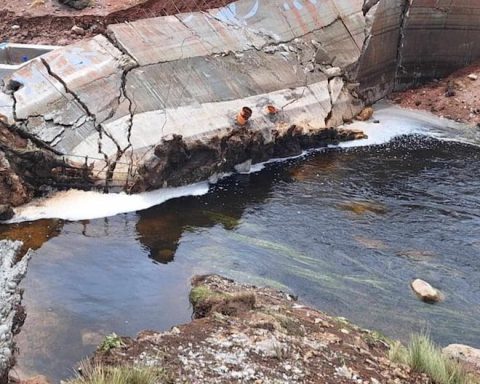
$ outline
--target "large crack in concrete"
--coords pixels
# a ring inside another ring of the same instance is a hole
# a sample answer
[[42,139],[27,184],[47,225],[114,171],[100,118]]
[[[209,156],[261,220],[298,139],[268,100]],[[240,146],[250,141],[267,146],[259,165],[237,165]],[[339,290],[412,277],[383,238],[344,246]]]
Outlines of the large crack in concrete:
[[[103,121],[99,122],[97,120],[97,116],[92,112],[88,106],[74,91],[70,89],[68,85],[59,75],[54,72],[48,62],[42,56],[40,60],[45,67],[49,75],[58,81],[63,87],[66,93],[70,94],[81,107],[87,116],[87,119],[91,119],[99,135],[98,148],[98,152],[104,157],[105,166],[104,191],[108,193],[114,172],[118,162],[129,147],[122,148],[115,138],[102,127],[102,123],[113,117],[119,105],[119,101],[116,107],[112,108],[109,114]],[[111,159],[102,149],[102,143],[103,135],[104,135],[113,142],[117,149],[113,162]],[[122,84],[118,101],[121,98],[124,91],[123,75],[122,77]]]
[[[84,144],[80,149],[77,143],[71,145],[75,154],[91,153],[87,139],[98,135],[98,153],[104,158],[99,175],[105,172],[104,189],[108,191],[117,175],[129,190],[129,179],[136,178],[136,167],[149,160],[153,141],[136,140],[137,132],[145,132],[144,128],[136,130],[136,124],[145,124],[149,118],[158,119],[159,131],[147,130],[158,140],[177,132],[171,121],[185,124],[183,113],[199,108],[202,113],[215,106],[237,106],[229,100],[253,102],[255,96],[268,98],[276,92],[287,98],[277,105],[282,112],[287,109],[295,116],[301,115],[302,106],[297,103],[304,97],[306,89],[322,106],[322,122],[319,126],[332,126],[349,120],[362,102],[369,103],[374,101],[378,95],[385,96],[385,89],[372,89],[373,97],[365,98],[357,84],[360,65],[369,65],[362,62],[367,55],[371,58],[376,55],[373,45],[380,44],[383,36],[373,40],[372,31],[375,25],[375,34],[389,34],[390,40],[396,39],[393,83],[404,70],[402,52],[406,37],[410,13],[414,0],[397,1],[393,7],[380,0],[365,0],[352,9],[345,9],[334,4],[334,9],[323,26],[319,27],[319,19],[301,10],[291,14],[281,6],[272,10],[279,24],[265,31],[260,20],[264,14],[249,20],[238,18],[234,11],[232,21],[219,14],[207,13],[199,14],[196,20],[192,16],[176,15],[172,19],[172,31],[178,31],[177,41],[172,42],[173,54],[161,55],[167,52],[163,47],[149,56],[141,54],[150,48],[148,42],[138,50],[128,31],[113,29],[107,30],[107,45],[103,40],[96,42],[107,51],[115,47],[122,55],[112,54],[117,66],[109,72],[111,77],[122,75],[118,92],[113,92],[114,98],[98,113],[88,108],[82,89],[69,88],[70,81],[62,81],[62,73],[55,73],[46,59],[41,59],[49,75],[56,79],[78,104],[91,124],[82,131]],[[142,88],[141,82],[162,71],[176,71],[176,63],[184,62],[172,76],[184,76],[177,82],[159,77],[165,84],[155,84],[156,79]],[[45,133],[54,144],[62,135],[61,128],[72,129],[81,118],[71,125],[62,123],[46,116],[39,116],[48,126],[54,124],[59,128],[54,132]],[[240,68],[244,63],[246,71],[259,69],[268,59],[275,63],[285,60],[293,69],[280,68],[277,74],[273,65],[262,73],[245,76]],[[206,123],[223,133],[235,126],[235,117],[229,109],[224,115],[214,113],[216,119],[222,120],[222,124]],[[228,76],[228,70],[241,72],[237,80],[223,84],[208,79],[213,75]],[[189,92],[189,76],[198,77],[193,80],[206,87],[205,92]],[[220,38],[210,41],[204,37],[218,32]],[[122,61],[127,58],[135,65],[127,69]],[[385,81],[373,70],[373,81]],[[128,168],[126,180],[121,179],[126,164]],[[286,76],[290,82],[284,88],[280,87]],[[140,33],[147,27],[141,21],[138,27]],[[240,34],[239,38],[228,39],[230,34]],[[150,104],[142,100],[150,96],[153,100]],[[261,76],[268,77],[268,81],[257,81]],[[391,20],[376,22],[388,15]],[[301,89],[296,94],[288,91],[295,88]],[[210,29],[198,23],[211,23]],[[105,108],[109,109],[108,117],[104,118]],[[171,90],[175,99],[169,103]],[[145,69],[159,65],[148,73]],[[17,103],[13,92],[14,110]],[[92,46],[88,46],[86,50],[89,54]],[[15,112],[16,122],[21,122]],[[140,53],[141,60],[134,57]],[[36,129],[32,122],[31,130]]]
[[396,61],[397,65],[395,73],[395,80],[394,89],[396,86],[398,81],[399,75],[401,72],[405,73],[405,70],[403,66],[403,57],[402,55],[405,38],[405,30],[408,22],[410,10],[413,4],[414,0],[405,0],[405,2],[402,9],[401,20],[399,37],[397,45],[397,52]]

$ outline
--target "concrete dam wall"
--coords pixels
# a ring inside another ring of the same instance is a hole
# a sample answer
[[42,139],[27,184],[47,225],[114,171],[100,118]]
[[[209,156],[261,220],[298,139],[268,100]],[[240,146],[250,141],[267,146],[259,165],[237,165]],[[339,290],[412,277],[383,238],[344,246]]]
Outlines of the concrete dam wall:
[[[22,151],[48,153],[40,184],[58,182],[60,172],[71,174],[85,182],[110,188],[114,187],[134,192],[187,183],[207,178],[215,173],[234,171],[236,165],[296,154],[304,148],[357,138],[360,134],[332,129],[356,116],[363,107],[385,96],[394,89],[401,89],[450,72],[480,57],[480,3],[475,0],[240,0],[225,7],[203,12],[174,15],[108,26],[108,36],[101,36],[56,50],[34,60],[5,79],[0,98],[0,112],[10,135],[18,135],[29,143]],[[3,145],[3,168],[16,163],[19,151]],[[16,176],[34,181],[39,168],[30,166],[28,175],[19,167],[14,167]],[[52,157],[67,159],[64,165],[54,164]],[[238,115],[248,122],[238,125]],[[69,176],[61,178],[68,184]]]
[[374,11],[371,29],[365,45],[365,52],[360,61],[357,79],[361,84],[361,93],[368,102],[373,102],[394,90],[402,90],[416,86],[430,80],[448,75],[455,70],[466,66],[480,57],[480,2],[473,0],[388,0],[369,3],[378,3]]

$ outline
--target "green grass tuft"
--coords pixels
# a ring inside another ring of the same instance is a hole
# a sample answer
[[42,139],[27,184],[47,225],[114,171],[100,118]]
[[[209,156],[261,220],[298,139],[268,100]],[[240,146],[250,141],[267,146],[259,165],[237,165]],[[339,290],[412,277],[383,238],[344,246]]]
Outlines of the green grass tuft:
[[408,365],[414,371],[428,375],[435,384],[474,384],[475,382],[468,374],[462,365],[455,361],[443,355],[441,349],[433,343],[429,337],[425,335],[413,335],[407,347],[402,346],[399,342],[392,343],[389,353],[389,357],[391,361]]
[[203,285],[199,285],[191,289],[189,296],[189,300],[190,302],[194,307],[200,303],[210,298],[219,296],[220,295],[216,293],[209,289],[207,286]]
[[84,362],[81,366],[81,375],[79,374],[74,378],[66,381],[66,384],[166,384],[172,382],[171,378],[161,369],[152,367],[114,366],[104,366],[98,364],[94,365],[89,362]]
[[121,339],[116,333],[112,333],[112,334],[106,336],[99,347],[100,350],[104,352],[108,352],[112,349],[124,346],[124,344]]

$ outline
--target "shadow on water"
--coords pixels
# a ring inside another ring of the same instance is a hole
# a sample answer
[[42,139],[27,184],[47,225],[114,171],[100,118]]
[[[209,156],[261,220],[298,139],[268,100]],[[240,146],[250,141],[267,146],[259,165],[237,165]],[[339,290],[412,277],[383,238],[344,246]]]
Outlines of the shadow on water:
[[[331,314],[344,316],[363,326],[380,330],[391,336],[406,339],[411,332],[428,329],[439,343],[460,342],[480,346],[480,284],[478,280],[480,245],[478,230],[480,222],[480,152],[477,147],[410,136],[379,147],[320,153],[305,159],[269,166],[258,174],[233,176],[221,181],[205,196],[181,198],[135,214],[124,214],[107,219],[67,223],[43,222],[55,230],[44,237],[45,244],[37,250],[23,284],[28,315],[24,329],[17,340],[20,350],[18,370],[28,373],[46,373],[55,379],[64,378],[79,359],[91,352],[104,335],[111,332],[133,335],[141,329],[150,328],[162,330],[191,318],[187,298],[189,279],[195,273],[216,272],[247,282],[272,285],[293,291],[305,301]],[[409,282],[416,277],[425,279],[445,292],[446,300],[436,305],[423,304],[410,291]],[[12,230],[20,237],[29,232],[29,224],[0,229],[2,235]]]

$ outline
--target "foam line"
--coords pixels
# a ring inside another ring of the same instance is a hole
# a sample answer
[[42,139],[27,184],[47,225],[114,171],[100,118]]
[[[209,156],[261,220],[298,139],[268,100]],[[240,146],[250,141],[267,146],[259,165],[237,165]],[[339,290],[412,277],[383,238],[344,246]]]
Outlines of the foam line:
[[74,221],[79,220],[93,219],[112,216],[122,213],[132,212],[149,208],[153,206],[161,204],[172,199],[184,196],[198,196],[206,194],[209,189],[209,185],[207,181],[186,186],[175,188],[165,188],[154,191],[131,195],[124,193],[117,193],[105,194],[98,192],[90,191],[70,190],[55,193],[47,198],[36,200],[15,210],[15,216],[9,223],[38,220],[42,219],[55,218]]
[[[51,218],[57,218],[67,220],[82,220],[99,218],[146,209],[172,199],[184,196],[198,196],[208,193],[209,187],[209,181],[176,188],[165,188],[150,192],[131,195],[123,193],[113,194],[105,194],[98,192],[88,192],[76,190],[55,193],[47,198],[38,200],[16,209],[15,216],[9,223],[28,221]],[[359,129],[369,136],[365,139],[339,143],[340,148],[350,148],[384,144],[399,136],[417,134],[422,134],[444,140],[453,140],[476,145],[480,144],[480,138],[472,134],[472,129],[462,124],[438,117],[426,112],[405,109],[385,103],[380,103],[375,106],[374,119],[379,121],[355,122],[344,128]],[[252,165],[248,173],[260,172],[268,164],[301,157],[313,151],[319,151],[323,149],[314,149],[292,157],[277,159],[271,159],[265,162]],[[215,183],[220,179],[230,174],[226,174],[210,178],[210,183]]]

